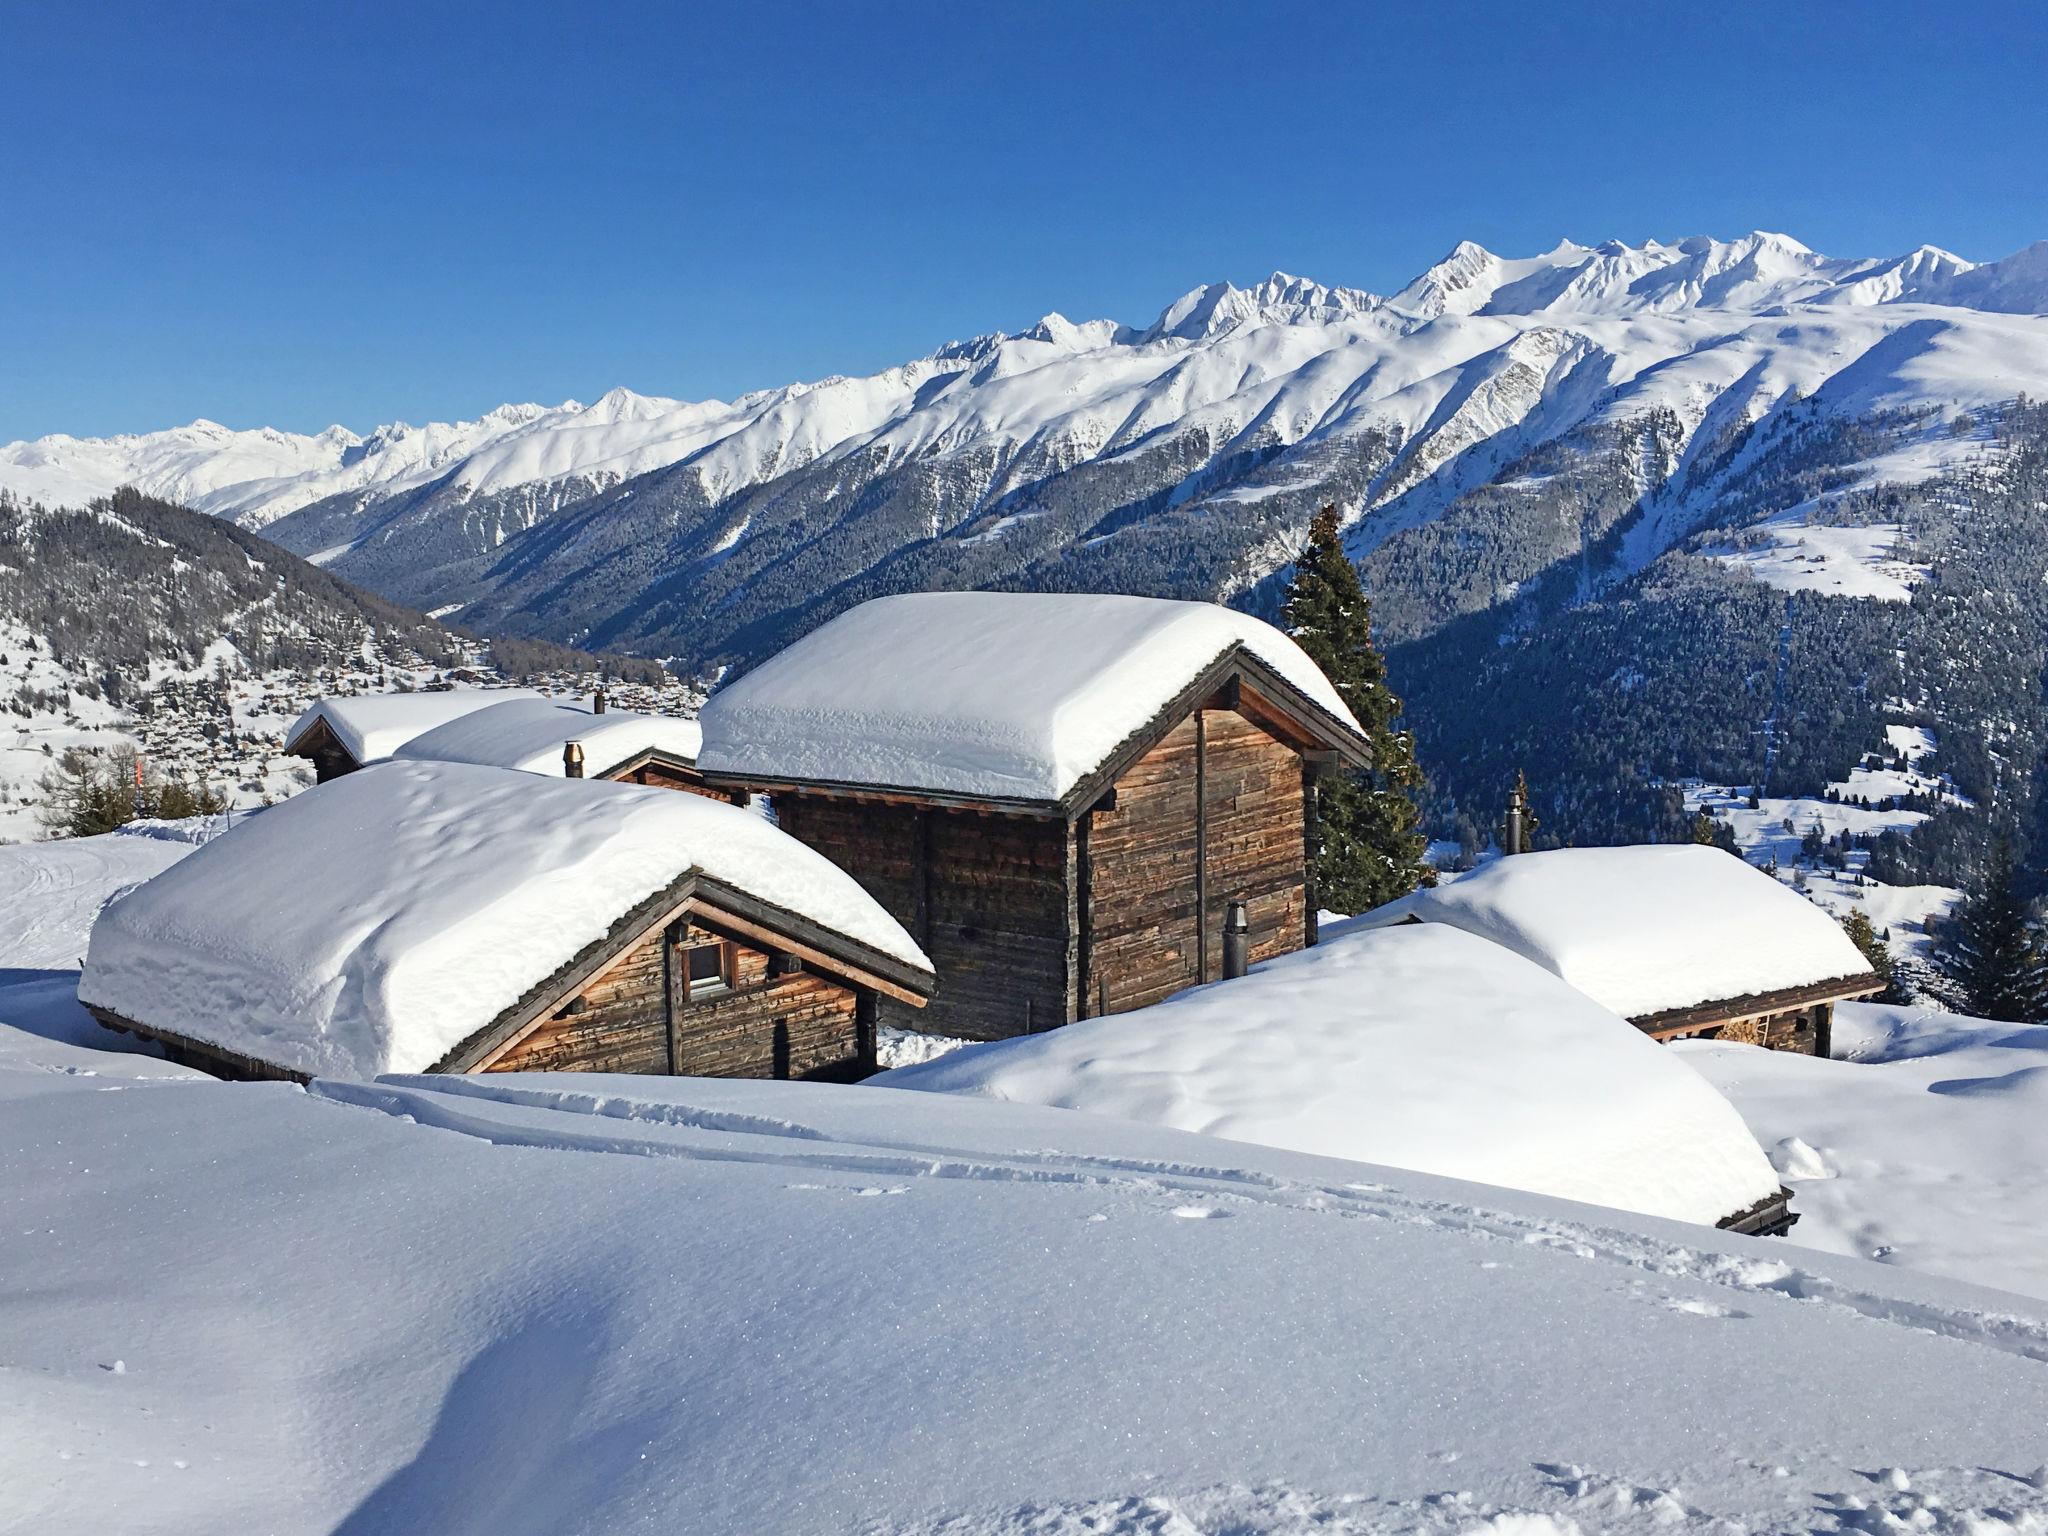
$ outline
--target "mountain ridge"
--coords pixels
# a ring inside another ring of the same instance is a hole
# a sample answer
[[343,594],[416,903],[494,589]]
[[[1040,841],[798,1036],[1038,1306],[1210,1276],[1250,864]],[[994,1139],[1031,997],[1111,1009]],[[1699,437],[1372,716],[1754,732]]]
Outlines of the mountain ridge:
[[382,497],[410,493],[452,476],[451,488],[469,497],[575,481],[594,489],[686,461],[731,440],[738,449],[783,434],[783,454],[735,452],[709,483],[724,490],[886,432],[940,379],[965,367],[970,380],[984,385],[1092,354],[1194,351],[1247,329],[1375,324],[1411,334],[1441,319],[1616,318],[1930,304],[1992,315],[2048,312],[2048,240],[1980,266],[1929,245],[1894,258],[1823,258],[1792,238],[1761,231],[1728,242],[1695,237],[1667,243],[1580,245],[1567,240],[1538,257],[1504,258],[1467,240],[1390,297],[1280,273],[1244,288],[1225,281],[1198,286],[1166,305],[1147,327],[1049,314],[1029,328],[956,341],[864,379],[836,376],[750,392],[732,400],[681,401],[616,387],[590,404],[507,403],[470,421],[383,424],[361,434],[336,424],[317,434],[231,429],[202,418],[182,427],[93,439],[60,434],[0,446],[0,487],[52,504],[77,504],[128,485],[258,527],[333,496]]

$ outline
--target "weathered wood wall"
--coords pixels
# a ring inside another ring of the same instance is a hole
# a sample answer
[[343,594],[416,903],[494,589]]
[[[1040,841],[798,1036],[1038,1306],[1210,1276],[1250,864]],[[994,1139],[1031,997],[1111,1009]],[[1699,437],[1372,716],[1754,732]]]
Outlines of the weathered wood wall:
[[[838,982],[807,973],[771,976],[766,953],[738,945],[731,990],[695,1000],[688,999],[686,982],[677,980],[676,1070],[683,1075],[767,1078],[858,1077],[857,991]],[[580,995],[581,1011],[559,1010],[489,1068],[494,1071],[669,1072],[668,983],[664,975],[666,937],[657,931],[642,939],[610,970]],[[682,935],[679,950],[713,937],[693,928]]]
[[709,789],[694,771],[659,763],[649,763],[636,766],[624,772],[611,776],[615,781],[677,789],[715,799],[726,800],[730,797],[723,791]]
[[1071,1020],[1074,965],[1071,915],[1073,846],[1068,826],[1059,820],[843,800],[819,795],[784,794],[773,797],[780,827],[847,870],[927,950],[940,980],[936,995],[924,1010],[882,999],[880,1021],[925,1032],[974,1039],[997,1039],[1056,1026]]
[[1221,978],[1221,929],[1228,901],[1246,900],[1254,962],[1302,948],[1305,936],[1306,882],[1302,764],[1298,753],[1233,711],[1209,710],[1182,722],[1117,780],[1115,808],[1093,814],[1086,832],[1089,880],[1083,1013],[1090,1016],[1145,1006],[1191,984]]

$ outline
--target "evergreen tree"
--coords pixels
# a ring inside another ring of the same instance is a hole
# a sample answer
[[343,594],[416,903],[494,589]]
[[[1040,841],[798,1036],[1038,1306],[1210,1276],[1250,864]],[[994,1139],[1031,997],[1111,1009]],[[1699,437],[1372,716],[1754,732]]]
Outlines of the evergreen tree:
[[1950,942],[1941,954],[1942,967],[1960,986],[1970,1014],[2006,1022],[2036,1022],[2048,1016],[2048,961],[2020,893],[2018,873],[2010,842],[2001,839],[1992,851],[1990,864],[1981,884],[1957,906]]
[[1903,1002],[1894,974],[1894,963],[1886,940],[1878,934],[1865,911],[1858,906],[1839,921],[1845,933],[1864,957],[1874,973],[1886,984],[1886,991],[1878,1000],[1884,1002]]
[[1690,839],[1694,844],[1716,847],[1732,854],[1739,854],[1733,829],[1702,808],[1696,814],[1690,826]]
[[1372,638],[1370,606],[1354,566],[1343,551],[1335,507],[1327,505],[1311,522],[1308,545],[1298,558],[1282,609],[1282,624],[1328,677],[1360,723],[1373,751],[1374,765],[1369,772],[1345,772],[1325,778],[1320,791],[1320,850],[1315,869],[1317,900],[1339,911],[1362,912],[1436,880],[1425,858],[1427,841],[1418,828],[1419,812],[1412,795],[1423,783],[1411,733],[1395,728],[1403,706],[1387,685],[1385,661]]

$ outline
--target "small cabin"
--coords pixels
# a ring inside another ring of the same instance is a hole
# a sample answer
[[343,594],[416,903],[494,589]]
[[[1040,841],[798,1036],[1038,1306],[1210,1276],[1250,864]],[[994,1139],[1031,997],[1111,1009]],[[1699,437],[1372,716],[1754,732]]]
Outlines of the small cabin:
[[1507,947],[1560,977],[1657,1040],[1718,1039],[1819,1056],[1831,1055],[1833,1011],[1838,1002],[1875,995],[1884,985],[1833,917],[1776,880],[1720,849],[1688,844],[1552,850],[1500,858],[1465,875],[1390,903],[1363,919],[1373,925],[1415,922],[1451,924]]
[[392,754],[398,759],[470,763],[544,775],[649,785],[712,795],[696,765],[702,735],[696,720],[610,708],[602,691],[588,703],[542,698],[513,699],[462,715],[409,740]]
[[1333,686],[1293,640],[1264,622],[1216,605],[1122,596],[935,592],[877,599],[850,610],[715,694],[704,710],[700,767],[710,787],[768,794],[778,825],[852,874],[912,935],[934,962],[940,991],[923,1015],[883,1008],[892,1024],[981,1041],[1019,1035],[1148,1005],[1225,972],[1225,918],[1241,911],[1245,932],[1232,937],[1255,962],[1315,943],[1317,906],[1312,878],[1319,773],[1371,761],[1365,737]]
[[406,692],[385,692],[322,698],[309,707],[286,733],[283,752],[311,760],[321,784],[391,756],[415,737],[470,713],[513,700],[542,701],[542,695],[526,689],[447,688]]
[[844,873],[749,810],[708,798],[625,784],[575,784],[476,765],[392,760],[345,776],[260,813],[108,905],[93,930],[78,997],[102,1024],[159,1042],[172,1058],[228,1078],[291,1078],[542,1070],[850,1080],[873,1071],[878,1003],[915,1011],[933,989],[931,965],[900,925]]
[[328,698],[311,706],[287,734],[285,752],[312,760],[319,784],[388,758],[460,762],[563,777],[579,777],[706,792],[695,764],[700,734],[695,720],[610,708],[602,690],[588,702],[551,698],[526,690],[465,689]]

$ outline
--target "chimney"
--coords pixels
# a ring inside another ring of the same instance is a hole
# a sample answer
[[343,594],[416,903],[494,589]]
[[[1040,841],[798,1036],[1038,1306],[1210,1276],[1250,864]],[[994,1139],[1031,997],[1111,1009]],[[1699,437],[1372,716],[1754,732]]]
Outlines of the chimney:
[[1222,951],[1223,979],[1234,979],[1244,976],[1248,970],[1250,945],[1248,916],[1245,901],[1233,897],[1227,902],[1224,922]]
[[1518,769],[1517,778],[1509,796],[1504,827],[1503,853],[1509,855],[1521,854],[1530,851],[1530,835],[1534,823],[1529,808],[1526,780],[1522,771]]
[[563,752],[564,775],[568,778],[579,779],[584,778],[584,752],[581,742],[573,739],[565,742]]
[[602,715],[607,712],[608,702],[606,691],[600,686],[594,693],[592,703],[592,713],[596,715]]

